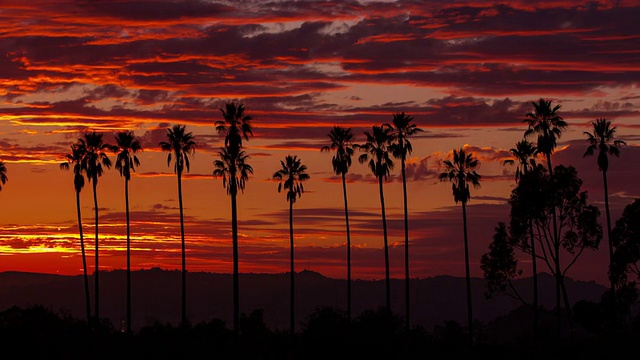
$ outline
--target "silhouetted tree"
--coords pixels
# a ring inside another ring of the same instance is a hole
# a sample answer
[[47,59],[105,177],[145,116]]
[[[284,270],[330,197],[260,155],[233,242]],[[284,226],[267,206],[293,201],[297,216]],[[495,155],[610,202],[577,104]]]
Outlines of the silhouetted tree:
[[7,174],[7,170],[4,161],[3,161],[0,160],[0,181],[2,185],[1,187],[0,185],[0,190],[2,190],[2,186],[4,186],[8,180]]
[[109,169],[111,166],[111,161],[105,151],[112,149],[112,146],[103,142],[103,133],[92,132],[84,134],[84,139],[80,138],[78,141],[80,146],[85,149],[82,161],[82,166],[86,173],[88,180],[92,185],[94,204],[95,234],[95,267],[94,271],[95,303],[95,316],[96,324],[100,322],[100,297],[99,274],[99,230],[98,225],[99,221],[98,213],[99,209],[98,204],[97,192],[98,178],[102,176],[104,171],[103,166]]
[[117,153],[116,157],[115,168],[119,171],[120,175],[125,179],[124,185],[126,216],[126,261],[127,265],[126,274],[126,327],[128,335],[132,333],[131,316],[131,251],[130,228],[129,193],[129,182],[131,178],[131,172],[135,172],[135,168],[140,165],[139,160],[135,154],[143,150],[139,141],[135,139],[134,133],[130,131],[122,131],[115,134],[116,145],[113,149]]
[[189,325],[187,315],[187,294],[186,277],[187,273],[186,264],[186,250],[184,226],[183,204],[182,193],[182,177],[183,171],[189,171],[190,163],[189,157],[195,155],[195,150],[197,145],[191,132],[186,132],[186,125],[173,125],[173,127],[167,129],[167,141],[158,143],[162,150],[168,152],[167,163],[169,167],[173,158],[174,165],[174,171],[177,175],[181,236],[182,272],[182,293],[181,316],[181,326],[185,327]]
[[[224,142],[224,155],[227,159],[222,159],[223,164],[227,164],[228,176],[223,178],[230,179],[242,179],[242,178],[242,173],[239,178],[237,172],[240,168],[239,166],[249,166],[243,163],[248,158],[242,152],[242,142],[243,138],[248,141],[250,135],[253,136],[250,121],[253,117],[246,115],[244,105],[231,102],[225,105],[225,109],[220,109],[223,119],[215,121],[215,126],[218,133],[225,135]],[[238,246],[237,209],[236,203],[237,195],[237,186],[241,183],[234,181],[229,182],[230,187],[227,188],[231,197],[232,207],[232,236],[233,258],[233,281],[234,315],[233,322],[234,332],[238,335],[239,317],[240,313],[239,306],[239,272],[238,265],[239,261]],[[245,178],[241,181],[243,190]],[[216,169],[219,169],[215,163]]]
[[71,164],[73,168],[74,179],[73,179],[76,198],[77,217],[80,243],[83,268],[83,273],[85,297],[85,302],[87,321],[91,325],[91,316],[90,295],[88,273],[83,234],[80,199],[80,193],[85,184],[85,179],[83,174],[84,170],[82,165],[82,161],[86,150],[80,143],[71,145],[71,152],[65,155],[66,162],[60,163],[60,168],[64,170],[69,170]]
[[[593,155],[596,151],[598,152],[597,163],[599,170],[602,171],[604,191],[606,220],[609,258],[609,268],[610,269],[613,262],[613,247],[611,239],[611,223],[608,194],[607,172],[609,165],[608,155],[619,156],[620,151],[619,147],[627,144],[621,140],[613,139],[617,128],[611,126],[611,122],[602,117],[592,122],[593,132],[584,132],[587,137],[589,145],[584,153],[584,157]],[[614,281],[609,270],[609,274],[611,291],[615,296],[615,288]]]
[[412,153],[412,145],[409,138],[422,131],[413,121],[413,117],[402,113],[393,114],[393,119],[391,124],[386,124],[386,126],[391,127],[394,140],[390,148],[394,157],[401,160],[401,172],[403,188],[404,221],[405,269],[405,314],[406,328],[409,329],[410,325],[410,281],[409,246],[408,208],[407,201],[406,173],[405,169],[406,165],[406,157]]
[[469,185],[476,187],[480,187],[480,182],[481,176],[475,171],[480,165],[479,160],[474,157],[473,153],[467,153],[464,148],[453,149],[453,160],[444,160],[445,171],[439,175],[439,181],[450,181],[452,184],[452,190],[455,203],[460,202],[462,206],[464,241],[465,264],[467,299],[467,308],[469,335],[470,341],[473,342],[473,318],[469,256],[467,228],[466,203],[471,199]]
[[[538,148],[524,138],[516,143],[516,147],[510,149],[510,154],[518,161],[517,165],[513,159],[508,159],[503,162],[504,165],[516,165],[515,178],[517,184],[521,177],[536,169],[537,165],[535,159],[538,153]],[[533,293],[533,325],[534,329],[533,334],[534,344],[537,338],[539,323],[538,287],[538,277],[537,264],[536,247],[533,232],[533,217],[529,217],[529,247],[523,247],[523,251],[530,253],[531,257],[532,265]]]
[[290,263],[291,268],[290,291],[290,327],[292,337],[295,333],[295,324],[294,311],[295,307],[294,296],[294,276],[295,272],[294,267],[294,243],[293,220],[293,206],[297,198],[301,196],[304,191],[303,182],[309,180],[310,176],[306,173],[307,167],[301,163],[301,160],[295,156],[288,155],[285,159],[280,161],[281,169],[274,173],[273,179],[281,181],[278,185],[278,192],[285,191],[287,200],[289,204],[289,217],[290,239]]
[[351,282],[351,243],[348,206],[346,186],[346,175],[352,163],[352,157],[354,153],[353,135],[350,128],[344,128],[340,126],[334,126],[328,135],[331,141],[330,145],[324,146],[320,150],[326,152],[335,150],[335,154],[332,158],[332,164],[335,174],[341,176],[342,182],[345,217],[346,228],[347,248],[347,307],[346,314],[349,321],[351,320],[351,305],[352,301]]
[[633,202],[625,206],[621,217],[617,220],[613,229],[611,238],[615,248],[611,270],[611,277],[619,286],[628,281],[629,274],[633,275],[632,281],[637,281],[640,277],[640,198],[636,198]]
[[[561,106],[559,105],[552,106],[552,100],[547,100],[540,98],[537,103],[532,101],[534,111],[527,113],[524,121],[529,125],[523,136],[526,138],[532,135],[537,135],[537,148],[539,152],[545,155],[547,162],[547,169],[550,175],[553,176],[553,170],[551,158],[557,144],[557,140],[568,125],[558,113]],[[560,287],[561,281],[556,281],[556,297],[558,325],[558,334],[561,334],[561,311],[559,306],[560,302]],[[554,244],[560,244],[559,239],[556,209],[552,209],[553,232]],[[555,259],[557,270],[560,266],[560,258]],[[558,255],[561,249],[554,249]]]
[[378,180],[382,219],[383,231],[385,266],[386,300],[386,309],[391,313],[391,297],[390,274],[389,254],[385,204],[384,200],[383,183],[388,177],[395,164],[390,155],[390,146],[393,139],[392,128],[385,126],[372,126],[372,132],[365,131],[366,141],[363,145],[358,146],[364,153],[358,159],[360,163],[366,163],[374,175]]

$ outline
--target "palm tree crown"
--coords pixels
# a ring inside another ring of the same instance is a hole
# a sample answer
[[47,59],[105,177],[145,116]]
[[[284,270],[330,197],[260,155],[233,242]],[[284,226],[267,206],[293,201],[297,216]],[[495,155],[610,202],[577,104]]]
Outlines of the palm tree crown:
[[70,169],[70,164],[73,164],[74,182],[74,187],[75,191],[80,192],[83,188],[85,184],[85,179],[83,173],[84,170],[82,164],[83,158],[85,154],[86,150],[80,143],[71,145],[71,153],[65,155],[65,159],[66,161],[60,164],[60,168],[64,170]]
[[236,104],[232,102],[226,104],[225,109],[220,109],[223,116],[223,120],[217,120],[215,123],[216,130],[220,133],[225,133],[225,141],[224,146],[229,148],[229,151],[232,155],[237,154],[242,146],[242,139],[248,140],[250,135],[253,136],[250,120],[252,120],[251,116],[244,113],[245,109],[243,104]]
[[107,168],[111,168],[112,163],[106,153],[107,150],[113,150],[112,146],[103,142],[103,134],[92,131],[94,132],[84,134],[84,139],[80,138],[78,141],[80,146],[85,149],[83,160],[83,167],[86,171],[87,179],[95,184],[97,184],[99,177],[103,175],[104,171],[103,166]]
[[461,202],[465,205],[470,199],[470,193],[469,184],[479,188],[481,176],[476,171],[480,164],[479,160],[474,157],[472,153],[466,153],[463,148],[453,150],[453,160],[444,160],[445,170],[439,176],[440,181],[451,181],[455,203]]
[[392,128],[394,143],[389,147],[394,157],[400,159],[406,159],[407,155],[412,153],[412,145],[408,138],[422,131],[413,121],[413,117],[402,113],[393,114],[392,124],[385,124],[385,126]]
[[334,172],[338,175],[346,174],[352,163],[352,157],[354,153],[353,134],[350,128],[346,128],[339,126],[334,126],[328,135],[332,144],[321,147],[321,151],[335,151],[335,154],[332,158],[332,164]]
[[193,134],[190,132],[186,132],[186,125],[175,125],[171,128],[167,129],[167,137],[168,141],[164,141],[160,142],[161,149],[168,152],[167,163],[169,166],[174,158],[174,172],[181,174],[184,170],[189,171],[190,163],[189,157],[195,153],[196,143]]
[[598,153],[597,163],[600,170],[607,172],[609,163],[607,155],[619,156],[620,151],[619,147],[627,143],[621,140],[614,139],[616,128],[615,126],[611,127],[611,122],[602,117],[592,122],[593,132],[584,132],[587,137],[589,144],[584,156],[590,156],[594,154],[597,149]]
[[[516,143],[516,147],[509,150],[512,155],[518,162],[516,170],[515,175],[516,182],[518,182],[522,175],[526,174],[536,168],[536,163],[535,158],[538,153],[537,147],[530,142],[525,139],[523,139]],[[515,163],[514,159],[508,159],[503,161],[503,165],[514,165]]]
[[367,165],[375,176],[382,179],[387,179],[395,165],[392,158],[390,157],[389,148],[394,138],[390,127],[384,126],[372,126],[372,132],[365,131],[366,143],[359,146],[361,150],[366,151],[358,159],[360,163],[364,163],[368,161]]
[[[246,181],[248,179],[250,174],[253,174],[253,168],[245,162],[250,158],[244,151],[240,151],[234,160],[225,146],[218,152],[220,159],[214,161],[214,166],[213,177],[222,177],[223,185],[227,190],[227,193],[230,194],[238,189],[244,192]],[[232,171],[233,167],[236,170]]]
[[292,203],[295,203],[297,198],[301,196],[304,191],[303,182],[309,180],[310,176],[306,173],[307,167],[301,163],[301,159],[294,155],[295,156],[288,155],[285,159],[280,161],[281,169],[274,173],[273,178],[276,180],[282,180],[278,186],[278,192],[286,191],[286,200]]
[[[0,181],[2,184],[3,186],[8,180],[7,174],[6,176],[7,170],[4,161],[0,161]],[[2,186],[0,186],[0,190],[2,190]]]
[[139,160],[135,154],[138,152],[143,151],[139,141],[135,139],[133,132],[129,131],[123,131],[116,133],[115,137],[117,145],[113,148],[118,152],[116,158],[115,167],[124,178],[128,181],[131,177],[131,171],[135,172],[135,167],[139,166],[140,164]]
[[538,151],[545,154],[549,159],[557,144],[557,140],[561,135],[562,131],[566,129],[568,125],[558,113],[561,106],[559,105],[552,106],[552,100],[546,100],[542,98],[537,102],[531,102],[534,107],[534,111],[526,114],[526,118],[524,121],[528,123],[528,128],[524,134],[525,138],[533,134],[537,134],[537,145]]

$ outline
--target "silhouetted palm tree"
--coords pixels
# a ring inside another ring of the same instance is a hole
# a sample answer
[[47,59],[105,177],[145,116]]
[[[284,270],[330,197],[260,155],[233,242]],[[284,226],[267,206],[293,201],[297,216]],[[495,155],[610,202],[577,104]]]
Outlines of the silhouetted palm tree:
[[181,326],[185,327],[189,325],[187,317],[187,294],[186,277],[187,273],[186,266],[186,248],[184,230],[184,222],[182,192],[182,175],[184,171],[189,171],[190,163],[189,157],[195,154],[196,143],[193,134],[185,131],[186,125],[175,125],[167,130],[167,141],[158,143],[162,150],[168,152],[167,163],[169,167],[173,158],[174,166],[174,171],[177,175],[181,236],[181,243],[182,265],[181,271],[182,277],[182,292],[181,315]]
[[481,176],[476,171],[480,164],[479,160],[473,156],[473,153],[467,153],[461,148],[457,150],[453,149],[453,161],[449,160],[444,160],[445,171],[439,175],[440,181],[450,181],[452,184],[452,190],[455,203],[460,202],[462,206],[464,239],[465,265],[467,296],[467,306],[469,335],[470,341],[473,341],[473,317],[472,308],[471,285],[467,227],[466,204],[470,199],[470,193],[469,184],[479,188]]
[[366,140],[365,144],[357,146],[366,153],[359,156],[359,163],[365,163],[366,161],[369,168],[378,180],[382,219],[384,247],[385,263],[386,297],[386,309],[391,313],[390,265],[389,260],[388,240],[387,231],[386,216],[384,199],[383,184],[390,174],[390,172],[394,167],[394,163],[390,155],[390,151],[389,147],[393,140],[392,128],[385,126],[372,126],[372,132],[365,131]]
[[94,271],[95,303],[95,316],[96,324],[100,323],[100,298],[99,275],[99,232],[98,225],[99,223],[97,189],[98,179],[102,176],[104,171],[103,166],[107,168],[111,168],[111,161],[105,151],[112,149],[112,146],[103,142],[103,133],[92,132],[84,134],[84,139],[80,138],[78,141],[80,146],[84,147],[85,151],[82,161],[82,166],[86,173],[88,180],[92,185],[94,204],[95,234],[95,267]]
[[82,165],[85,149],[81,144],[73,144],[71,147],[71,152],[65,156],[66,162],[60,163],[60,168],[67,171],[72,163],[73,167],[74,179],[74,188],[76,196],[76,203],[78,227],[82,259],[85,296],[85,301],[87,321],[91,325],[90,292],[89,287],[88,273],[83,234],[80,199],[80,193],[85,184],[85,179],[83,173],[84,170]]
[[321,151],[335,151],[335,155],[332,158],[332,164],[335,174],[340,175],[342,180],[343,196],[345,216],[347,244],[347,317],[350,322],[351,319],[351,305],[352,301],[351,284],[351,242],[348,209],[348,204],[346,186],[346,175],[352,163],[352,157],[354,153],[353,135],[350,128],[344,128],[340,126],[334,126],[328,135],[331,141],[330,145],[321,147]]
[[[510,153],[519,162],[516,164],[515,179],[517,184],[524,174],[525,175],[534,170],[537,166],[535,159],[538,153],[538,148],[524,138],[516,143],[516,147],[510,149]],[[530,246],[532,266],[533,291],[534,323],[534,333],[533,331],[534,342],[537,341],[538,328],[539,322],[538,289],[537,262],[535,241],[533,229],[533,218],[529,217],[529,228]],[[503,165],[515,165],[514,159],[508,159],[503,162]]]
[[295,272],[294,265],[294,243],[293,220],[293,206],[297,198],[301,197],[304,191],[303,182],[309,180],[310,176],[306,173],[307,167],[301,163],[301,160],[295,156],[288,155],[285,159],[280,161],[281,169],[274,173],[273,179],[281,181],[278,185],[278,192],[286,191],[286,198],[289,204],[290,251],[290,269],[291,273],[290,284],[290,329],[292,337],[295,333],[295,321],[294,312],[295,308],[294,289],[294,276]]
[[[546,156],[548,172],[552,178],[553,172],[551,157],[557,145],[557,140],[568,125],[558,113],[561,106],[559,105],[552,106],[552,101],[540,98],[538,102],[531,102],[534,107],[534,111],[526,114],[526,119],[524,120],[529,125],[523,136],[526,138],[532,135],[537,135],[537,147],[538,151]],[[556,301],[557,331],[560,336],[561,333],[561,287],[562,279],[557,274],[556,278]],[[553,205],[552,210],[553,238],[556,246],[560,245],[557,221],[557,214],[556,207]],[[560,275],[560,256],[554,258],[556,273]],[[554,253],[559,254],[559,249],[556,248]]]
[[401,160],[401,172],[403,189],[404,222],[405,244],[405,312],[406,328],[410,328],[410,282],[409,249],[408,207],[407,202],[406,172],[405,170],[406,164],[406,157],[412,153],[412,145],[409,138],[424,130],[417,127],[413,122],[413,117],[402,112],[393,115],[392,123],[385,125],[393,128],[392,132],[394,139],[390,149],[394,157]]
[[[5,185],[8,180],[7,174],[7,170],[4,161],[0,161],[0,181],[2,185]],[[0,190],[2,190],[2,186],[0,186]]]
[[224,147],[218,152],[220,159],[214,161],[214,167],[213,176],[222,178],[223,185],[226,189],[231,198],[232,232],[232,239],[234,258],[234,331],[237,334],[239,330],[239,299],[237,286],[238,269],[238,236],[237,213],[237,197],[238,189],[244,192],[246,180],[249,178],[249,174],[253,174],[253,169],[246,161],[250,158],[244,151],[240,151],[237,155],[232,155],[228,152],[228,148]]
[[[609,206],[608,191],[607,174],[609,163],[608,155],[619,156],[620,151],[619,147],[627,144],[621,140],[613,140],[616,130],[616,126],[611,127],[611,122],[602,117],[592,122],[593,132],[584,132],[587,137],[589,144],[586,151],[583,156],[591,156],[598,150],[597,162],[598,168],[602,171],[603,177],[604,194],[605,200],[605,207],[607,226],[607,233],[609,256],[609,268],[611,268],[613,260],[613,247],[611,239],[611,223]],[[611,286],[612,294],[615,295],[615,287],[613,277],[609,275]]]
[[[249,140],[249,136],[253,136],[250,121],[253,117],[246,115],[244,105],[231,102],[226,104],[224,109],[220,109],[223,119],[215,122],[217,132],[225,135],[224,143],[225,153],[229,158],[227,164],[232,166],[228,167],[230,179],[237,179],[238,162],[242,152],[242,139]],[[237,212],[236,201],[237,189],[228,189],[235,190],[231,193],[232,203],[232,232],[233,254],[233,275],[234,307],[234,332],[237,336],[239,329],[239,274],[238,265],[239,261],[238,246]]]
[[115,167],[125,179],[125,190],[126,220],[126,234],[127,238],[126,243],[126,260],[127,264],[126,277],[126,298],[127,310],[126,319],[127,333],[132,334],[131,315],[131,252],[130,229],[129,192],[129,182],[131,178],[131,172],[135,172],[135,168],[140,165],[139,160],[135,154],[143,150],[139,141],[135,139],[134,133],[130,131],[122,131],[115,134],[115,138],[117,145],[113,148],[117,153]]

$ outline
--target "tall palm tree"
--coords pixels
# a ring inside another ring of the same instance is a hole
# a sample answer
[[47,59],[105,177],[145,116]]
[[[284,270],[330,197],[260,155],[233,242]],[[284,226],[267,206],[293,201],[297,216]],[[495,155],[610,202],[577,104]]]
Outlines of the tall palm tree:
[[117,152],[116,158],[115,167],[125,180],[124,186],[126,211],[126,234],[127,238],[126,243],[126,261],[127,265],[126,276],[126,302],[127,306],[126,319],[127,333],[132,335],[131,314],[131,252],[130,229],[129,192],[129,182],[131,178],[131,172],[135,172],[135,168],[140,165],[139,160],[135,154],[143,150],[139,141],[135,139],[134,133],[130,131],[122,131],[115,134],[116,145],[113,150]]
[[186,277],[187,273],[186,266],[186,248],[184,230],[184,221],[182,191],[182,175],[184,171],[189,171],[190,163],[189,157],[195,155],[195,150],[197,145],[191,132],[186,132],[186,125],[173,125],[173,127],[167,129],[167,142],[163,141],[159,143],[160,148],[164,151],[168,152],[167,163],[169,167],[173,158],[174,166],[174,171],[177,175],[181,238],[181,252],[182,256],[181,281],[182,288],[181,295],[181,326],[186,327],[189,325],[187,317],[187,294]]
[[[516,147],[510,149],[510,154],[518,161],[517,165],[513,159],[508,159],[503,162],[503,165],[516,165],[515,178],[516,184],[525,175],[537,168],[536,159],[538,152],[538,148],[524,138],[516,143]],[[534,342],[537,341],[539,322],[538,289],[537,263],[535,239],[533,229],[533,220],[531,216],[529,219],[529,231],[531,255],[532,267],[533,291],[533,306],[534,310],[533,323],[534,328],[533,335]]]
[[[72,164],[73,166],[74,180],[74,188],[76,195],[76,203],[78,227],[83,267],[83,273],[85,296],[85,302],[87,321],[91,325],[91,314],[90,295],[88,275],[85,247],[83,233],[81,212],[80,199],[80,193],[85,184],[85,179],[83,173],[82,160],[86,149],[79,144],[73,144],[71,147],[71,152],[65,155],[66,161],[60,164],[60,168],[63,170],[68,170]],[[3,163],[1,167],[5,167]]]
[[377,126],[373,125],[372,132],[365,131],[366,140],[365,144],[357,146],[366,153],[359,156],[358,160],[361,164],[366,162],[369,168],[378,180],[382,219],[385,263],[386,299],[386,307],[387,311],[391,312],[390,269],[385,204],[384,201],[383,182],[389,177],[391,171],[394,167],[394,163],[390,155],[390,151],[389,147],[394,139],[391,128],[386,126]]
[[335,174],[340,175],[342,179],[343,196],[345,216],[347,245],[347,317],[350,322],[351,318],[351,305],[352,301],[351,282],[351,243],[346,185],[346,175],[352,163],[352,157],[354,153],[353,135],[350,128],[344,128],[340,126],[334,126],[328,135],[330,141],[330,145],[324,146],[320,150],[324,152],[335,151],[335,154],[332,158],[332,164]]
[[467,226],[466,203],[471,199],[469,185],[479,188],[481,176],[476,171],[480,164],[479,160],[471,153],[465,152],[464,147],[453,151],[453,160],[444,160],[445,171],[439,175],[440,181],[450,181],[452,184],[452,190],[455,203],[460,202],[462,206],[464,241],[466,283],[467,297],[467,307],[469,338],[473,343],[473,321],[470,272]]
[[7,170],[4,161],[1,161],[0,159],[0,181],[2,185],[1,187],[0,185],[0,190],[2,190],[2,186],[5,185],[8,180],[7,174],[6,176]]
[[[242,142],[243,138],[248,141],[249,137],[253,135],[250,121],[252,117],[246,114],[244,105],[231,102],[226,104],[224,109],[220,109],[223,119],[215,122],[216,131],[221,134],[225,135],[224,143],[225,153],[229,160],[222,160],[227,163],[229,172],[228,179],[238,179],[237,171],[241,169],[239,161],[245,161],[247,155],[241,155],[243,146]],[[236,198],[237,196],[237,189],[228,188],[228,190],[235,190],[230,193],[232,202],[232,229],[233,263],[234,330],[234,332],[237,336],[239,329],[239,264],[237,216]],[[230,187],[236,187],[239,183],[232,182]],[[246,156],[241,160],[241,156]]]
[[78,139],[78,145],[85,149],[84,155],[82,159],[82,166],[86,174],[88,180],[92,185],[94,205],[95,237],[95,267],[94,271],[95,311],[95,320],[98,325],[100,321],[100,298],[99,275],[99,229],[98,204],[97,191],[98,179],[103,175],[104,171],[103,166],[108,169],[111,167],[111,161],[105,152],[112,149],[112,146],[103,142],[103,134],[93,131],[84,134],[84,138]]
[[[529,125],[524,134],[525,139],[532,135],[537,135],[537,140],[536,145],[539,152],[545,155],[547,162],[547,166],[550,176],[553,177],[553,171],[551,157],[557,145],[557,140],[568,125],[558,113],[561,106],[559,105],[552,106],[552,101],[541,98],[536,102],[532,102],[534,110],[526,114],[526,118],[524,121]],[[556,256],[554,260],[556,271],[556,303],[557,331],[561,335],[561,290],[562,278],[559,276],[560,272],[560,257]],[[559,254],[559,250],[560,243],[557,222],[557,211],[555,206],[552,206],[553,237],[555,249],[555,253]]]
[[412,153],[412,145],[409,138],[422,131],[413,121],[413,117],[402,112],[393,114],[392,123],[385,126],[391,127],[394,140],[390,148],[394,157],[401,160],[401,172],[403,188],[404,221],[405,247],[405,312],[406,328],[409,329],[410,325],[410,282],[409,249],[409,237],[408,214],[406,176],[406,157]]
[[285,160],[280,160],[281,168],[273,174],[273,179],[281,181],[278,185],[278,192],[285,191],[287,200],[289,204],[289,218],[290,240],[290,323],[291,336],[295,335],[295,321],[294,312],[295,308],[294,289],[294,276],[295,272],[294,265],[294,243],[293,220],[293,206],[297,198],[301,197],[304,191],[303,182],[310,179],[310,175],[307,174],[307,167],[301,163],[301,159],[296,156],[287,155]]
[[227,193],[231,198],[232,232],[232,239],[234,259],[233,272],[234,270],[234,321],[233,326],[235,334],[238,334],[239,328],[239,301],[238,276],[239,272],[238,267],[238,232],[237,209],[237,197],[238,189],[244,191],[246,182],[251,174],[253,174],[253,169],[246,161],[250,158],[243,150],[234,156],[230,154],[227,147],[223,147],[218,153],[220,159],[214,161],[214,167],[213,176],[222,178],[223,187],[227,189]]
[[[619,147],[627,144],[621,140],[613,139],[617,128],[611,126],[611,122],[602,117],[592,122],[593,132],[584,132],[587,137],[589,145],[584,153],[584,157],[593,155],[598,150],[597,164],[600,171],[602,171],[603,179],[607,228],[607,232],[609,256],[609,268],[611,268],[613,257],[613,246],[611,240],[611,223],[609,206],[607,174],[609,163],[608,155],[619,156],[620,151]],[[610,274],[610,285],[613,296],[615,294],[615,287],[613,278]]]

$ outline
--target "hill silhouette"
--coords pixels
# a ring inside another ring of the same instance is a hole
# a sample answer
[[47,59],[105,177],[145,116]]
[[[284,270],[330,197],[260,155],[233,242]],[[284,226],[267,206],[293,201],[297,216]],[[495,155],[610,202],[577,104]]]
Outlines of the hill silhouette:
[[[0,277],[0,311],[13,306],[26,307],[39,305],[79,318],[85,318],[82,275],[72,276],[17,272],[1,272]],[[162,323],[177,325],[180,320],[180,271],[153,269],[132,272],[132,326],[135,331],[142,327]],[[411,280],[411,323],[430,329],[447,321],[466,322],[466,297],[464,277],[436,276]],[[286,330],[289,325],[289,273],[270,274],[240,273],[240,312],[247,314],[262,308],[266,325],[275,330]],[[219,318],[230,326],[233,314],[232,274],[188,272],[188,316],[192,324]],[[296,273],[296,317],[301,323],[317,308],[329,306],[344,309],[346,300],[346,280],[329,278],[319,273],[307,270]],[[101,272],[101,315],[110,320],[117,329],[124,329],[126,314],[126,274],[124,270]],[[488,323],[520,307],[520,303],[506,296],[484,299],[485,279],[471,278],[475,319],[484,323]],[[352,308],[354,315],[384,306],[385,300],[385,280],[354,280],[352,284],[353,299]],[[571,303],[581,300],[598,301],[607,288],[597,283],[578,281],[567,278],[566,283]],[[551,275],[543,273],[539,275],[540,305],[551,310],[555,303],[554,281]],[[392,311],[404,315],[404,279],[391,279]],[[531,277],[516,280],[515,284],[526,299],[531,297]]]

